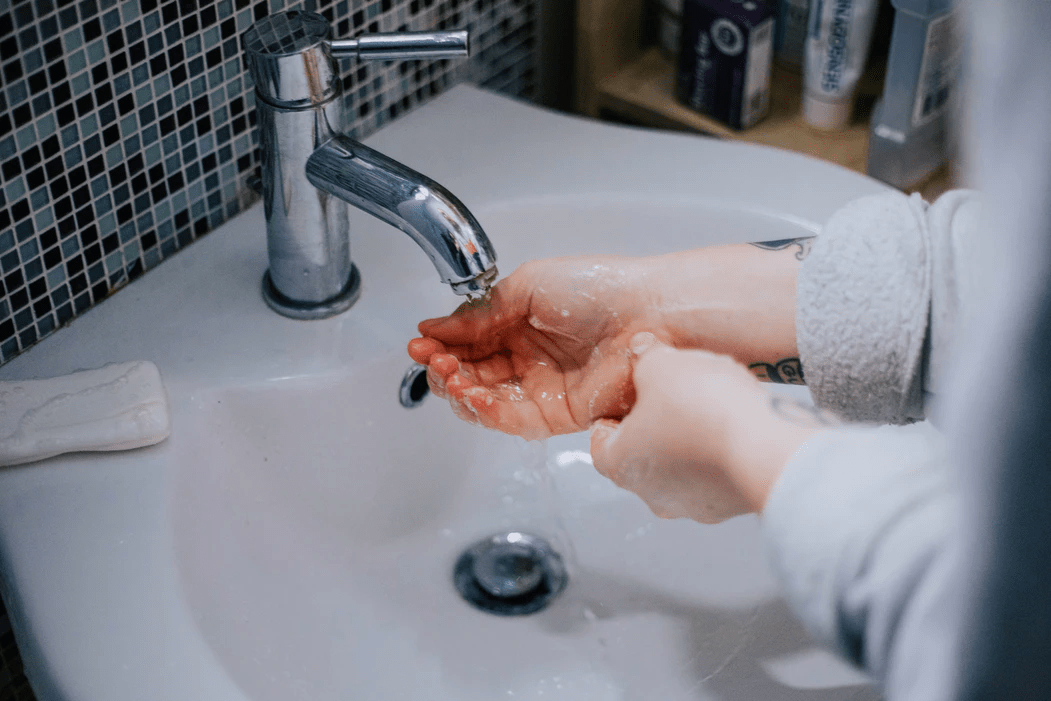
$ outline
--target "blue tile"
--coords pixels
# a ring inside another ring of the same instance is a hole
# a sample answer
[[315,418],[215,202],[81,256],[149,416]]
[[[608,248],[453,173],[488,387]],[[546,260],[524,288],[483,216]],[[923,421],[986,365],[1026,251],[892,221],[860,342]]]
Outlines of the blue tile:
[[[35,240],[31,240],[23,244],[19,249],[20,257],[23,262],[28,261],[39,255],[40,251],[38,242]],[[27,276],[28,279],[31,276]]]
[[91,88],[91,82],[87,72],[83,72],[70,79],[70,85],[74,96],[80,96]]
[[61,137],[63,146],[68,148],[79,141],[79,134],[76,125],[71,125],[63,129]]
[[[24,264],[24,268],[27,280],[31,282],[42,275],[44,271],[42,260],[38,257],[34,257]],[[35,240],[29,243],[35,243]]]
[[44,231],[54,223],[54,217],[53,208],[48,207],[37,213],[34,217],[35,226],[37,231]]
[[29,94],[25,81],[19,80],[7,88],[7,101],[12,106],[16,106],[29,99]]
[[[120,229],[119,234],[120,241],[125,244],[132,244],[132,242],[137,241],[138,232],[134,226],[128,226]],[[135,251],[134,255],[138,256],[137,247],[134,247]],[[133,246],[129,246],[129,250],[132,250]]]
[[16,201],[22,197],[25,193],[24,179],[20,176],[8,184],[5,189],[6,197],[8,201]]
[[65,284],[66,280],[65,272],[60,266],[47,274],[47,279],[48,287],[52,290],[51,294],[53,302],[57,305],[61,304],[69,299],[69,293],[68,288]]
[[87,67],[87,62],[85,53],[81,49],[68,54],[66,58],[67,67],[70,74],[75,74]]
[[34,48],[30,51],[24,53],[22,59],[25,71],[27,74],[39,70],[44,64],[42,53],[39,49]]
[[17,153],[17,150],[14,137],[7,137],[0,141],[0,159],[5,160]]
[[152,12],[144,17],[143,22],[143,26],[145,34],[149,34],[157,29],[161,26],[160,12]]
[[114,10],[107,13],[103,16],[103,25],[107,33],[111,32],[119,27],[121,23],[120,13],[119,10]]
[[80,129],[83,134],[91,135],[98,131],[98,120],[95,114],[89,114],[80,121]]
[[139,17],[139,2],[124,2],[121,6],[121,12],[124,22],[130,22]]
[[127,73],[123,73],[115,77],[113,81],[113,87],[115,95],[120,96],[130,90],[132,86],[131,82],[131,78]]
[[98,227],[101,235],[104,236],[114,232],[117,230],[117,225],[116,220],[113,214],[108,213],[98,219]]
[[124,152],[129,155],[133,154],[141,150],[141,146],[139,137],[137,134],[133,134],[124,141]]
[[90,63],[95,64],[104,60],[105,58],[105,47],[102,39],[91,42],[86,48],[87,56]]
[[50,203],[50,198],[46,187],[42,187],[30,194],[30,200],[31,206],[34,212],[38,211]]
[[50,312],[44,318],[37,322],[38,334],[42,337],[47,335],[56,329],[56,323],[54,317]]
[[137,116],[133,113],[124,118],[120,122],[120,133],[130,139],[133,138],[138,129],[138,123]]
[[79,27],[66,32],[63,37],[63,41],[67,54],[80,48],[83,44],[83,35]]
[[121,163],[124,159],[124,155],[120,143],[110,148],[106,151],[106,163],[109,168],[112,168]]
[[64,161],[67,169],[71,168],[81,162],[82,158],[82,154],[79,147],[74,147],[66,152],[64,156]]

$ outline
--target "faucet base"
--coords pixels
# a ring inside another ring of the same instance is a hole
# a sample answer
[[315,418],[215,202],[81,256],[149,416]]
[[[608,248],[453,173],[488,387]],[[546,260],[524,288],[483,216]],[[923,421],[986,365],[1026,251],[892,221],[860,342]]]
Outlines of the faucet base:
[[302,320],[315,320],[334,316],[346,311],[359,299],[361,292],[361,278],[357,268],[352,262],[350,276],[346,285],[340,293],[324,302],[314,303],[297,302],[286,297],[275,288],[271,280],[269,270],[264,274],[262,282],[262,295],[267,305],[277,313],[290,318]]

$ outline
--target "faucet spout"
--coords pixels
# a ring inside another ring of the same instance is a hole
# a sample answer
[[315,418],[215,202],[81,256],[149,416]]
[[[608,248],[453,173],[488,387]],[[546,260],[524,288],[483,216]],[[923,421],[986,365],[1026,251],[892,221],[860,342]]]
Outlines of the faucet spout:
[[261,157],[260,175],[267,225],[268,269],[263,278],[262,297],[275,312],[296,319],[322,319],[348,310],[360,296],[361,278],[351,258],[348,203],[408,233],[431,259],[441,278],[457,295],[482,296],[497,278],[494,249],[472,213],[444,187],[408,167],[344,135],[343,89],[336,57],[352,55],[362,59],[443,58],[468,54],[469,42],[467,32],[407,33],[365,36],[350,40],[332,40],[330,23],[319,13],[291,10],[258,19],[242,37],[256,91]]
[[442,281],[450,285],[455,294],[470,296],[482,295],[490,287],[497,275],[495,251],[484,231],[470,211],[443,186],[397,161],[346,136],[336,135],[317,148],[306,162],[306,175],[312,185],[404,231],[416,242],[432,261]]

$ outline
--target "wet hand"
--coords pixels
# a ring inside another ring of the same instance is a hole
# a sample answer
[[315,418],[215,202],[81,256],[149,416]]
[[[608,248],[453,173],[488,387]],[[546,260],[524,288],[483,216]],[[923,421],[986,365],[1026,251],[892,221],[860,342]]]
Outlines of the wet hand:
[[457,414],[466,420],[532,439],[585,430],[598,418],[623,418],[634,404],[634,389],[631,380],[632,336],[652,326],[645,274],[636,259],[612,257],[546,259],[526,264],[493,288],[490,300],[465,304],[448,317],[421,322],[418,329],[423,337],[409,343],[409,353],[413,359],[428,366],[428,377],[433,393],[447,398]]
[[675,350],[655,343],[648,350],[641,342],[633,373],[636,398],[633,408],[622,420],[600,420],[591,429],[591,450],[595,468],[618,485],[639,495],[659,518],[687,517],[703,523],[716,523],[737,515],[761,511],[771,488],[791,455],[821,426],[821,421],[805,412],[785,412],[779,409],[783,397],[772,397],[744,366],[727,357],[703,351]]

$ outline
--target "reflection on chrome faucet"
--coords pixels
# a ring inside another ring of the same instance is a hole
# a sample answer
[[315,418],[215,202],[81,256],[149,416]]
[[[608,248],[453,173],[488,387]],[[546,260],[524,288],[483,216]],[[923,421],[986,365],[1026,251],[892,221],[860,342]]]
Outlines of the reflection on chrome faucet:
[[439,184],[396,161],[341,134],[344,123],[342,89],[335,58],[346,56],[380,59],[447,58],[468,55],[467,32],[377,35],[330,42],[328,21],[314,12],[288,11],[258,20],[242,38],[255,84],[262,159],[262,184],[267,226],[269,268],[263,280],[263,294],[270,308],[292,318],[313,319],[335,315],[349,308],[360,295],[360,277],[350,255],[348,204],[359,208],[408,233],[431,259],[441,278],[456,294],[472,296],[484,293],[496,278],[495,251],[476,219],[458,199]]

